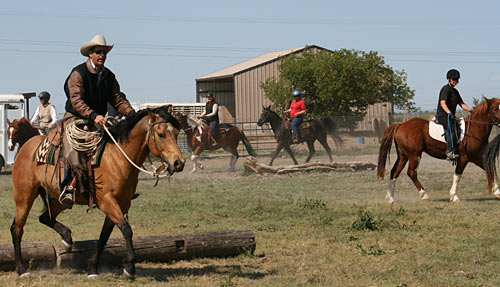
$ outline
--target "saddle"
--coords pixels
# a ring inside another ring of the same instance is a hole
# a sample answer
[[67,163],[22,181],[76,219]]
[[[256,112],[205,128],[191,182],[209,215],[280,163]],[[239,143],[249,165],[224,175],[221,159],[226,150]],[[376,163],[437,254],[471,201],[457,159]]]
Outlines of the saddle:
[[[231,125],[223,123],[222,124],[218,124],[218,126],[217,126],[219,134],[225,133],[229,132]],[[208,123],[204,121],[203,120],[202,127],[203,129],[208,132],[210,129],[210,127]]]
[[[429,122],[429,133],[430,137],[441,142],[446,143],[445,136],[445,132],[444,127],[440,124],[436,123],[436,120],[434,116]],[[456,120],[459,124],[460,128],[458,129],[457,130],[458,142],[462,141],[464,137],[465,124],[465,120],[462,118]]]
[[[36,149],[33,156],[33,160],[40,164],[44,164],[63,167],[66,165],[63,159],[62,148],[62,138],[63,134],[62,121],[58,121],[55,128],[42,140]],[[79,188],[77,188],[89,202],[89,208],[92,209],[95,201],[95,184],[93,176],[93,168],[100,163],[106,142],[102,140],[101,142],[93,153],[87,155],[88,175],[84,174],[80,176],[74,176],[74,179],[77,179]],[[55,173],[61,178],[60,169],[56,169]]]
[[[299,126],[300,129],[310,129],[311,127],[310,120],[306,120],[306,121],[301,122]],[[287,117],[285,121],[285,128],[287,129],[291,129],[291,118]]]

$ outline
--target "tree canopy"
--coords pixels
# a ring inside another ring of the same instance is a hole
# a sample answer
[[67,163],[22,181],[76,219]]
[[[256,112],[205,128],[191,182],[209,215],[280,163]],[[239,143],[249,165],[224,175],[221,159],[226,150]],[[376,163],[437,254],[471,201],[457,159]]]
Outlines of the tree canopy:
[[292,98],[292,92],[296,89],[303,91],[303,98],[310,116],[314,117],[327,115],[334,116],[340,116],[346,120],[344,126],[353,126],[355,122],[363,117],[368,106],[376,103],[391,102],[398,108],[414,109],[415,105],[412,101],[415,92],[406,83],[406,73],[402,71],[395,71],[390,66],[386,65],[384,59],[375,52],[367,52],[343,49],[335,51],[323,50],[317,52],[307,46],[302,54],[293,54],[285,56],[279,59],[280,79],[271,78],[261,85],[267,97],[272,101],[275,109],[284,110],[287,104]]

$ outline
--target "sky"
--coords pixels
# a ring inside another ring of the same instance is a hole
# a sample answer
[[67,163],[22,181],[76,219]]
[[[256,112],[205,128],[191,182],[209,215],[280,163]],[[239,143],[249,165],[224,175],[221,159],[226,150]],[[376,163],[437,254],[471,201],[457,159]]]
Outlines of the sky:
[[[79,52],[80,46],[98,34],[104,35],[109,44],[114,44],[105,65],[115,73],[123,91],[131,102],[195,102],[195,79],[207,74],[269,52],[311,45],[317,45],[330,50],[347,49],[378,52],[393,69],[406,72],[408,86],[415,91],[415,103],[423,110],[435,110],[439,91],[446,83],[445,74],[452,67],[461,71],[461,81],[457,87],[467,105],[472,106],[472,98],[500,97],[500,7],[500,1],[392,1],[323,1],[269,0],[239,1],[235,0],[191,1],[137,1],[119,0],[98,1],[20,0],[3,2],[0,6],[0,94],[49,91],[58,113],[63,113],[66,98],[63,89],[64,82],[73,67],[87,60]],[[40,102],[36,99],[30,104],[31,114]]]

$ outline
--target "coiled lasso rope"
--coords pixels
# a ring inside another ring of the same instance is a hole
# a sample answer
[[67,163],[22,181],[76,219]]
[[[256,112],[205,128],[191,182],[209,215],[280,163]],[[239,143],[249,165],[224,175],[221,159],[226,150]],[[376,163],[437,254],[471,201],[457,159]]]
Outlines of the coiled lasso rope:
[[69,143],[74,150],[79,151],[93,151],[97,148],[103,137],[103,132],[101,128],[95,131],[85,131],[77,126],[83,124],[88,124],[88,121],[83,119],[77,119],[72,122],[66,127],[66,136]]

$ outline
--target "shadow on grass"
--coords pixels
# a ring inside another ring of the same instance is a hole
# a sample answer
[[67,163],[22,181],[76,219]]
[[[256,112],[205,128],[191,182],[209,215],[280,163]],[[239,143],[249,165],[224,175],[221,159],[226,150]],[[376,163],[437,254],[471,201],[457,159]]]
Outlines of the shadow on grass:
[[[494,197],[487,197],[485,198],[475,198],[465,199],[461,198],[460,201],[467,202],[481,202],[494,201],[498,201],[500,200]],[[439,199],[431,200],[431,202],[450,202],[450,200],[446,198],[441,198],[443,199]]]
[[157,282],[164,282],[169,280],[169,278],[174,278],[180,276],[199,276],[215,274],[222,275],[228,275],[255,280],[261,279],[266,276],[273,275],[275,271],[267,272],[246,272],[241,269],[244,268],[252,268],[252,266],[230,265],[209,265],[204,267],[194,268],[187,267],[177,268],[152,268],[136,267],[137,275],[139,276],[145,276],[154,278]]

